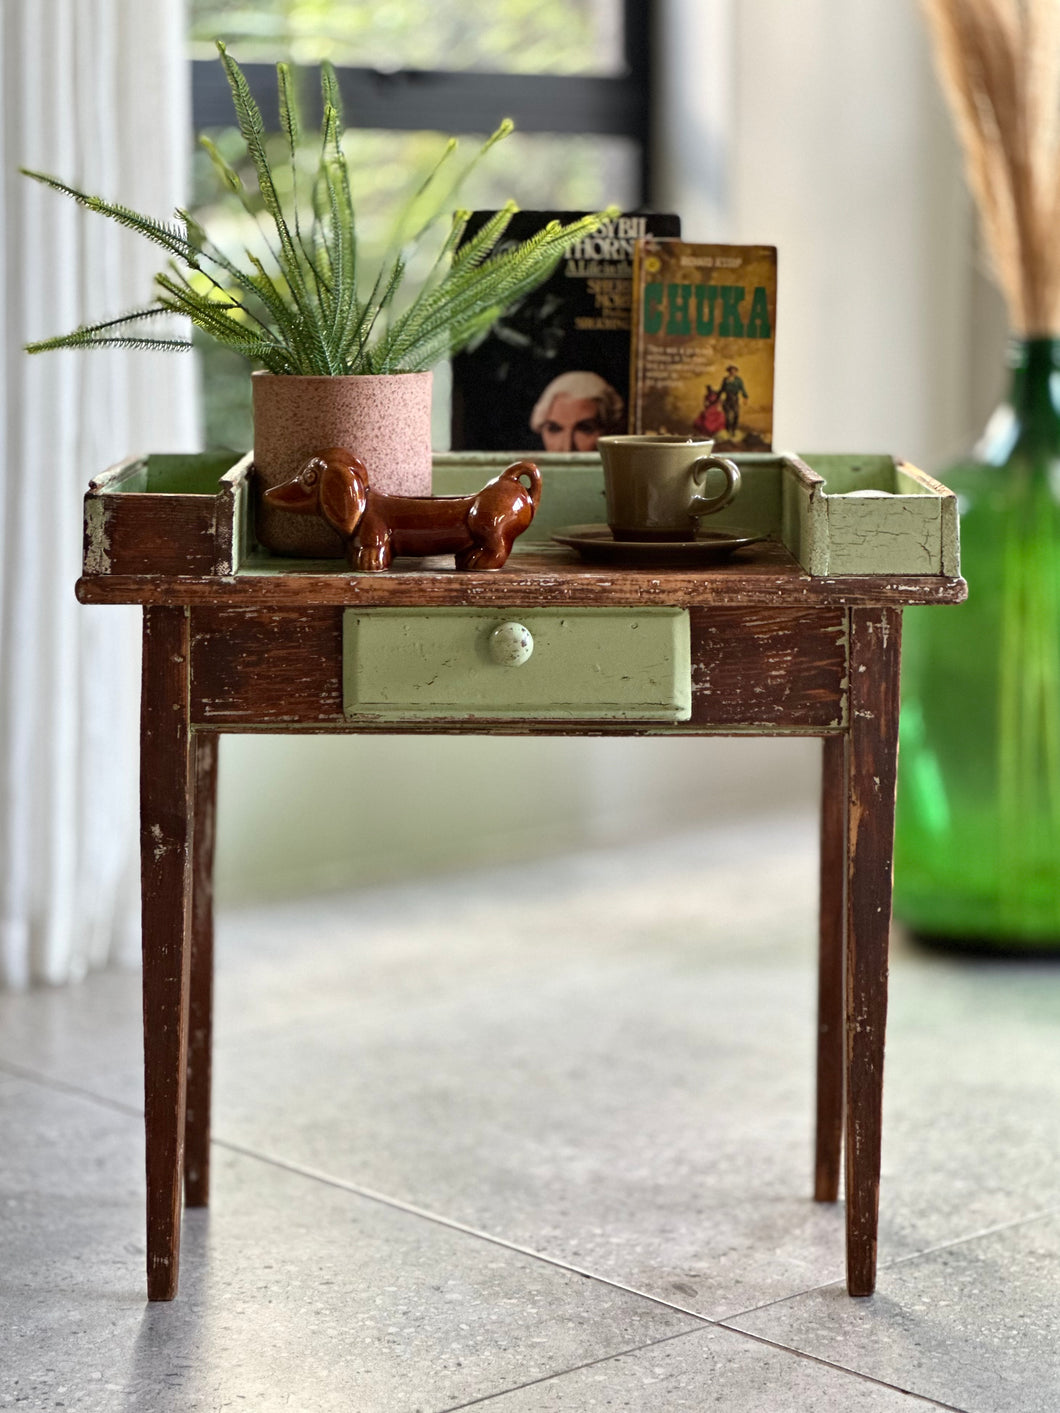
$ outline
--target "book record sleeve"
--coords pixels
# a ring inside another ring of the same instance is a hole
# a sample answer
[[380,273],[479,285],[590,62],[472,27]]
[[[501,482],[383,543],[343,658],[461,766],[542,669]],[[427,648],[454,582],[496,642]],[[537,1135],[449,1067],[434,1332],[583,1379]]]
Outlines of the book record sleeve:
[[718,451],[764,452],[772,448],[777,276],[776,247],[695,244],[676,239],[646,239],[638,241],[634,256],[634,319],[632,337],[630,396],[630,431],[713,437]]
[[[457,450],[549,451],[593,451],[601,434],[627,431],[630,376],[631,300],[635,243],[646,235],[677,237],[681,230],[677,215],[629,214],[616,217],[567,251],[548,280],[504,313],[476,344],[453,358],[452,447]],[[567,224],[586,213],[557,211],[517,211],[495,250],[498,254],[531,237],[552,219]],[[473,212],[462,239],[469,240],[494,212]]]

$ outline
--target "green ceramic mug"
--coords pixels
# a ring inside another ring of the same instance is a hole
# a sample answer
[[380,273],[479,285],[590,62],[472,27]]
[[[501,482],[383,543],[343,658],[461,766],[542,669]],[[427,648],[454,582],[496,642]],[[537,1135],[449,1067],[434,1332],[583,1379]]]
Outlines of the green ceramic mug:
[[[598,446],[603,462],[608,524],[616,540],[657,540],[682,541],[694,539],[696,519],[720,510],[731,502],[740,488],[740,472],[732,460],[711,454],[714,442],[675,435],[616,435],[600,437]],[[726,481],[722,490],[712,497],[702,494],[709,474],[719,469]]]

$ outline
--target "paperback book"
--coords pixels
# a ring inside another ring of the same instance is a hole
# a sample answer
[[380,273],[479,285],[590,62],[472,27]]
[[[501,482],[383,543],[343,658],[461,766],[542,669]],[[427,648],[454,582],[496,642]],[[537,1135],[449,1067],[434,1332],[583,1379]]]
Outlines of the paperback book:
[[648,237],[636,243],[633,280],[635,316],[632,334],[630,393],[630,432],[713,436],[717,450],[750,452],[771,450],[772,438],[777,281],[776,247],[701,244]]
[[[631,298],[635,242],[646,236],[677,237],[680,233],[680,217],[666,214],[620,215],[570,249],[544,284],[507,311],[474,346],[453,358],[452,447],[460,450],[593,451],[601,434],[627,431],[629,423],[627,400],[630,383]],[[497,248],[499,252],[529,238],[551,220],[570,222],[583,213],[524,211],[516,213]],[[493,212],[473,212],[463,240],[473,237]]]

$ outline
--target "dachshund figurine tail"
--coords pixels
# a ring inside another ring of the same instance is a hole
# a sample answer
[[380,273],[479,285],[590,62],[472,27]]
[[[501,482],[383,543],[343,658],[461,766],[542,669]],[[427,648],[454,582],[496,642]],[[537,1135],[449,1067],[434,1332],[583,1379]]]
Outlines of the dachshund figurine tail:
[[525,476],[529,482],[528,489],[532,505],[535,513],[540,502],[542,482],[541,474],[537,465],[529,461],[521,461],[506,468],[497,479],[505,479],[519,481]]

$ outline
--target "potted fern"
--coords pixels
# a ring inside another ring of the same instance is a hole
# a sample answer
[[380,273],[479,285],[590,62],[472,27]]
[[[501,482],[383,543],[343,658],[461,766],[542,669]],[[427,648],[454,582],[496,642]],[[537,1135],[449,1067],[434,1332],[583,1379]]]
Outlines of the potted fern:
[[[185,315],[201,333],[241,353],[259,368],[253,374],[255,465],[263,488],[289,479],[305,456],[325,445],[344,445],[365,460],[376,488],[398,494],[431,493],[430,407],[432,366],[465,346],[511,304],[545,279],[568,246],[598,225],[611,211],[564,226],[556,222],[515,248],[493,253],[517,207],[510,202],[466,244],[459,245],[470,212],[456,210],[426,279],[410,297],[405,278],[411,256],[430,236],[471,167],[513,128],[506,119],[455,181],[445,182],[457,145],[451,138],[437,164],[414,189],[395,227],[388,252],[372,272],[359,263],[352,183],[342,143],[343,119],[337,76],[328,61],[321,64],[322,118],[317,163],[307,183],[299,174],[301,130],[290,67],[277,64],[280,119],[289,150],[291,196],[285,210],[266,150],[263,118],[238,63],[217,43],[269,229],[269,254],[231,255],[183,208],[166,222],[81,191],[52,176],[23,168],[24,173],[147,238],[170,256],[150,303],[123,315],[26,346],[31,354],[59,348],[127,347],[189,349],[191,339],[151,333],[150,320]],[[257,536],[269,549],[286,554],[341,555],[339,539],[327,526],[261,509]],[[241,178],[206,136],[201,138],[226,189],[253,210]]]

